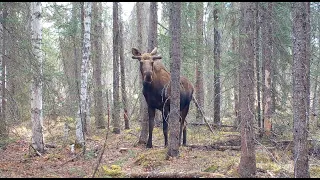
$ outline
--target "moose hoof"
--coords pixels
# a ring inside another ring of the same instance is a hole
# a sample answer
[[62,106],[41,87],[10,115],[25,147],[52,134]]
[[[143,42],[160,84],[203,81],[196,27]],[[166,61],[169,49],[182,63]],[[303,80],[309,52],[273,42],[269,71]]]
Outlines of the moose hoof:
[[152,148],[152,145],[147,144],[146,148]]

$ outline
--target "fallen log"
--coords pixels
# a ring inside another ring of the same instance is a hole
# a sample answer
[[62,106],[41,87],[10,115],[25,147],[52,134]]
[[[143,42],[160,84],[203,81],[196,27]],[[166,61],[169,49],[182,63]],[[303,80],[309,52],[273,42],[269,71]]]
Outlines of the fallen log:
[[225,178],[225,175],[219,173],[201,172],[141,172],[137,173],[130,173],[125,176],[128,178]]
[[[230,150],[237,150],[237,151],[241,150],[241,146],[236,146],[220,145],[187,145],[187,147],[198,149],[209,150],[217,150],[221,151]],[[274,147],[264,147],[267,148],[269,150],[273,150],[276,148]]]
[[213,150],[225,151],[226,150],[240,150],[241,146],[229,146],[213,145],[187,145],[187,147],[198,149]]
[[223,124],[219,125],[211,123],[207,123],[209,124],[205,123],[199,123],[191,122],[193,123],[188,123],[188,126],[199,126],[208,125],[208,124],[212,127],[217,128],[225,127],[232,128],[238,128],[236,126],[228,125],[221,125]]

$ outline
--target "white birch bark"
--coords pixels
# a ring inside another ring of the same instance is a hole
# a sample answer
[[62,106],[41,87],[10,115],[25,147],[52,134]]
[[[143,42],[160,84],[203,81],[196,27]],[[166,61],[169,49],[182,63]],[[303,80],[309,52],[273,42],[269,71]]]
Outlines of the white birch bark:
[[90,45],[91,47],[90,38],[91,16],[91,14],[92,2],[84,2],[84,25],[83,52],[81,68],[81,73],[80,100],[79,109],[77,114],[76,135],[76,139],[78,144],[80,144],[84,145],[85,141],[84,136],[84,123],[87,118],[87,97],[88,99],[87,92],[87,87],[88,71],[90,51]]
[[40,152],[44,152],[43,124],[42,100],[42,52],[41,47],[42,35],[41,12],[41,2],[31,2],[30,6],[31,20],[31,31],[32,53],[32,57],[36,60],[32,62],[34,62],[35,66],[33,74],[33,80],[31,84],[31,110],[32,132],[32,144],[35,149]]

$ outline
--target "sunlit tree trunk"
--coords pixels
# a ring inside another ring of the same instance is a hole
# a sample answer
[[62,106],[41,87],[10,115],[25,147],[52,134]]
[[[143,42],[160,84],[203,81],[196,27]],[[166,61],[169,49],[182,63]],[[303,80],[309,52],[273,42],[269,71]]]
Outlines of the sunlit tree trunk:
[[[90,38],[91,16],[91,14],[92,2],[84,2],[84,31],[83,42],[82,61],[80,75],[80,92],[79,107],[76,120],[76,143],[83,146],[84,148],[85,143],[84,130],[85,124],[86,119],[87,121],[87,108],[88,104],[87,97],[88,99],[87,87],[88,83],[89,63],[90,53],[91,47]],[[85,152],[85,147],[84,150]]]
[[31,110],[32,132],[32,145],[36,150],[40,152],[44,152],[43,124],[42,96],[42,57],[43,59],[41,46],[42,38],[41,7],[41,2],[31,2],[30,6],[31,20],[31,35],[32,51],[32,55],[35,55],[30,59],[34,59],[34,68],[32,68],[33,72],[33,77],[31,85]]
[[254,129],[253,125],[254,119],[254,78],[254,46],[253,48],[254,40],[254,16],[255,2],[241,2],[240,5],[240,12],[241,14],[239,28],[240,26],[240,34],[239,43],[242,46],[239,46],[240,58],[240,76],[239,89],[240,115],[241,123],[240,121],[241,141],[241,154],[239,168],[239,173],[241,177],[254,177],[256,172],[256,164],[254,138]]
[[95,114],[94,112],[95,119],[95,123],[96,127],[100,129],[104,129],[105,127],[104,103],[103,102],[102,90],[103,88],[101,78],[102,72],[101,68],[102,62],[102,40],[103,36],[102,17],[102,6],[101,2],[93,2],[93,12],[94,16],[93,20],[94,26],[94,31],[92,39],[93,41],[93,49],[92,47],[93,53],[92,59],[93,61],[93,65],[94,87],[94,104]]
[[293,66],[292,70],[293,78],[293,119],[294,125],[293,129],[294,147],[294,178],[310,178],[309,170],[308,153],[308,142],[307,144],[308,130],[307,132],[309,117],[309,108],[310,102],[309,98],[310,94],[310,29],[310,2],[292,2],[293,36]]
[[119,40],[119,22],[118,3],[120,2],[113,2],[113,107],[112,116],[113,128],[112,132],[116,134],[120,134],[120,108],[119,89]]
[[168,151],[167,155],[171,157],[177,157],[179,154],[179,132],[179,128],[180,112],[180,77],[181,55],[181,2],[170,2],[170,18],[169,23],[171,39],[170,57],[172,58],[171,61],[170,71],[171,75],[170,109],[169,122],[169,134]]

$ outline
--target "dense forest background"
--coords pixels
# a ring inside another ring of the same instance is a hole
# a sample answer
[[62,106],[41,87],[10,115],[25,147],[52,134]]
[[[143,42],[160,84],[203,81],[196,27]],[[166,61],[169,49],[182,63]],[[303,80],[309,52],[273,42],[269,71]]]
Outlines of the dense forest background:
[[[181,58],[181,74],[194,84],[196,104],[192,102],[187,119],[188,138],[186,147],[180,147],[180,159],[166,160],[162,157],[166,152],[163,146],[161,111],[156,112],[154,149],[145,149],[148,130],[146,105],[143,99],[139,64],[132,56],[132,47],[138,48],[142,52],[149,52],[157,46],[163,64],[170,71],[172,38],[170,13],[174,3],[166,2],[140,2],[131,4],[132,9],[124,12],[129,2],[48,2],[44,3],[18,2],[2,2],[0,8],[0,60],[1,64],[0,115],[1,154],[0,167],[0,177],[91,177],[93,173],[97,177],[153,177],[248,177],[254,174],[258,177],[320,177],[319,159],[320,155],[319,129],[320,93],[319,82],[320,70],[320,3],[259,2],[251,3],[229,2],[181,2],[180,34]],[[246,141],[255,145],[251,158],[241,147]],[[254,173],[242,171],[252,162]],[[248,117],[247,124],[241,123],[244,117]],[[181,169],[173,166],[177,163],[181,164]],[[248,132],[250,138],[244,136]]]

